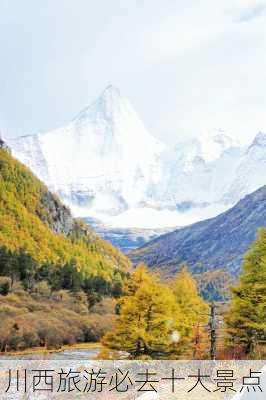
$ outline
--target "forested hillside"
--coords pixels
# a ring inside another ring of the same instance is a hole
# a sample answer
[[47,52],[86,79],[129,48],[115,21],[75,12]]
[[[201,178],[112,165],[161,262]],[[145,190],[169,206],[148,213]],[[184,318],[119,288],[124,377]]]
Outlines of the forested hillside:
[[77,268],[85,276],[101,274],[107,278],[111,278],[116,270],[125,271],[129,265],[128,259],[110,244],[102,240],[86,225],[81,221],[73,219],[69,210],[60,201],[56,196],[49,192],[45,186],[31,173],[29,169],[13,158],[7,150],[0,148],[0,247],[15,253],[22,250],[34,259],[39,264],[51,263],[61,266],[69,262],[75,264]]
[[[116,297],[121,294],[124,280],[127,275],[130,264],[129,260],[109,243],[102,240],[83,222],[72,218],[70,211],[33,175],[29,169],[13,158],[9,150],[1,145],[0,152],[0,318],[0,351],[19,349],[35,346],[54,346],[86,340],[97,340],[106,324],[110,327],[114,312],[114,305],[107,307],[110,318],[93,314],[93,308],[96,303],[104,301],[104,297]],[[66,327],[70,325],[75,326],[71,331]]]
[[[24,166],[13,158],[8,149],[1,147],[0,152],[0,352],[26,349],[31,347],[54,348],[77,343],[102,341],[102,357],[110,358],[123,352],[130,358],[146,359],[161,358],[186,358],[193,359],[210,357],[209,306],[200,296],[199,291],[208,302],[228,298],[228,288],[233,282],[227,269],[214,268],[210,272],[208,262],[203,269],[199,264],[194,270],[194,279],[184,265],[175,276],[167,280],[159,274],[152,272],[143,264],[130,274],[130,261],[110,244],[102,240],[83,222],[73,219],[69,210]],[[228,342],[224,340],[219,354],[223,357],[233,354],[237,358],[257,357],[265,353],[265,230],[262,230],[245,259],[243,273],[232,294],[232,299],[224,328]],[[206,221],[206,226],[215,228],[212,237],[217,239],[221,228],[238,224],[239,232],[235,230],[235,239],[242,232],[245,239],[245,226],[254,226],[264,219],[265,201],[265,187],[238,203],[236,208],[213,220]],[[189,226],[187,233],[192,241],[196,238]],[[177,235],[178,231],[163,237],[163,242],[171,235]],[[222,241],[229,241],[229,236],[220,236]],[[224,260],[231,254],[224,250]],[[184,244],[188,244],[188,237],[183,236]],[[182,246],[175,249],[182,255]],[[161,257],[165,257],[165,251],[162,247]],[[205,227],[204,223],[200,223],[196,228]],[[171,238],[166,244],[173,245]],[[154,262],[153,268],[161,264]]]

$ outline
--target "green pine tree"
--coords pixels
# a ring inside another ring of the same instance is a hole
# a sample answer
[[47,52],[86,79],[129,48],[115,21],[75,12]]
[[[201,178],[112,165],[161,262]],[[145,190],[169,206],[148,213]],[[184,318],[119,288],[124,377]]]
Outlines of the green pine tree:
[[247,354],[254,352],[256,348],[261,348],[265,353],[266,329],[266,229],[261,229],[258,233],[257,239],[252,245],[244,260],[243,269],[243,273],[240,277],[239,285],[232,289],[233,295],[230,309],[226,318],[228,329],[230,336],[230,341],[234,346],[241,345]]

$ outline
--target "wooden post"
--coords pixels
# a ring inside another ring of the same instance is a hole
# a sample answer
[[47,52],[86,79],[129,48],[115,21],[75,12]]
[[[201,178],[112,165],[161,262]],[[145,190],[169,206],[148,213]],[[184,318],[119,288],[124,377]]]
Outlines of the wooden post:
[[216,338],[217,340],[216,333],[216,307],[214,303],[211,304],[210,322],[209,320],[210,330],[210,342],[211,340],[210,347],[210,356],[211,360],[215,360],[216,358]]

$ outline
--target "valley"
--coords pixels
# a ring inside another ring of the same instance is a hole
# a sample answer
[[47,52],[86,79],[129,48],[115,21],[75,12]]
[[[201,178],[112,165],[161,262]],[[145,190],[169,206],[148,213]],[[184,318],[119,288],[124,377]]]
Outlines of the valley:
[[[121,95],[119,90],[110,85],[93,104],[85,109],[65,127],[49,132],[9,139],[7,145],[2,139],[0,153],[1,190],[0,251],[0,307],[5,327],[0,325],[0,352],[21,351],[40,347],[46,351],[84,343],[101,343],[102,348],[100,356],[104,358],[119,357],[121,350],[133,358],[179,357],[183,358],[204,357],[208,349],[209,333],[208,320],[199,318],[199,309],[208,312],[212,302],[224,309],[226,330],[229,340],[237,329],[239,337],[238,357],[244,357],[243,336],[249,348],[254,336],[237,325],[237,317],[243,310],[238,308],[238,291],[250,290],[248,278],[242,278],[242,272],[255,267],[246,254],[256,254],[257,245],[263,249],[264,231],[266,224],[266,195],[264,170],[266,157],[266,135],[260,132],[249,145],[240,144],[220,129],[183,142],[171,148],[149,134],[126,98]],[[263,322],[258,329],[256,352],[262,352]],[[177,331],[183,340],[173,346],[171,338]],[[254,287],[260,292],[260,270],[251,274],[259,283]],[[159,325],[164,333],[163,345],[157,342]],[[222,342],[223,350],[221,357],[231,354],[229,346]],[[194,347],[199,335],[202,342],[200,353]],[[155,324],[150,333],[150,318]],[[261,322],[261,314],[258,309],[257,319]],[[133,327],[125,337],[124,330]],[[204,329],[196,328],[203,323]],[[176,321],[171,327],[169,321]],[[69,324],[76,329],[69,330]]]
[[[265,211],[266,197],[265,186],[240,200],[235,206],[216,217],[165,233],[154,230],[126,229],[111,229],[92,217],[86,222],[73,218],[69,209],[26,167],[13,157],[9,148],[2,145],[0,151],[0,171],[1,175],[0,200],[1,204],[0,257],[0,312],[2,316],[0,327],[0,352],[7,353],[41,347],[44,352],[62,348],[66,345],[101,342],[100,358],[120,358],[121,352],[132,358],[142,357],[146,359],[175,357],[179,358],[204,357],[208,353],[209,333],[207,316],[212,305],[226,302],[225,321],[229,343],[237,326],[240,344],[243,336],[254,357],[263,350],[263,323],[259,322],[257,345],[250,348],[253,336],[236,325],[239,311],[237,293],[250,288],[248,269],[252,271],[252,289],[261,290],[260,282],[265,266],[262,259],[258,259],[262,269],[254,271],[253,259],[263,250],[265,230],[257,230],[265,225]],[[129,251],[129,256],[135,267],[133,271],[129,258],[95,233],[93,224],[103,236],[113,241],[126,252],[140,241],[149,240],[137,249]],[[223,351],[221,357],[230,354],[230,347],[222,341]],[[244,357],[245,348],[242,344],[237,351],[238,357]],[[236,279],[242,265],[247,276]],[[173,344],[172,335],[179,335],[182,339]],[[230,285],[238,285],[239,289],[231,292]],[[97,356],[98,350],[93,353],[84,351],[86,355]],[[66,350],[66,354],[75,357],[77,353]],[[248,257],[242,257],[252,243]],[[261,314],[258,307],[256,317],[261,322]],[[199,349],[195,344],[199,339],[202,343]],[[158,341],[163,331],[163,340]],[[251,323],[258,326],[256,320]],[[64,350],[61,355],[66,356]]]
[[135,249],[142,246],[146,243],[164,234],[174,230],[174,228],[149,229],[133,228],[118,228],[110,226],[104,224],[100,221],[93,218],[88,217],[82,219],[91,226],[97,234],[99,234],[103,239],[112,243],[116,247],[126,254]]

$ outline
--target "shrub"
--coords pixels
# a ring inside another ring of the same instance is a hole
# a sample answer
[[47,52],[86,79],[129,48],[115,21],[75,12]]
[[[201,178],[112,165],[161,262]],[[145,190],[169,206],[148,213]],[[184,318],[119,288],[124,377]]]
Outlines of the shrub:
[[11,292],[20,296],[22,296],[26,294],[26,293],[22,284],[20,281],[17,281],[13,283],[11,290]]
[[114,327],[115,317],[114,315],[102,315],[92,314],[84,321],[85,323],[85,341],[88,342],[96,342],[100,340],[107,332],[112,331],[113,327]]
[[97,303],[91,308],[91,312],[94,313],[102,315],[109,314],[115,314],[115,312],[117,301],[111,298],[104,298],[101,302]]
[[0,295],[6,296],[10,291],[11,290],[12,282],[11,278],[4,276],[0,276]]
[[40,339],[35,329],[36,328],[33,328],[27,327],[23,332],[22,338],[23,348],[29,348],[37,346],[41,345],[40,344]]
[[44,281],[41,281],[36,284],[35,283],[34,290],[32,291],[38,295],[45,298],[49,298],[51,295],[51,289],[47,281],[43,280]]

